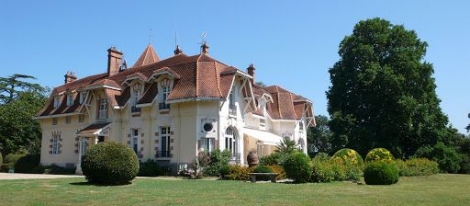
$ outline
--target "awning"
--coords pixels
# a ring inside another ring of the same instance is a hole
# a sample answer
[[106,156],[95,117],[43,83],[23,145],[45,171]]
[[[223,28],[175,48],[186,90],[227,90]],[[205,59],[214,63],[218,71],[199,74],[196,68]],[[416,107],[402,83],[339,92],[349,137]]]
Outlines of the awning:
[[76,133],[78,137],[79,136],[89,136],[102,135],[106,136],[107,134],[106,130],[107,131],[111,124],[112,123],[106,122],[108,123],[100,123],[92,124],[81,130]]
[[246,128],[244,128],[243,132],[247,135],[254,138],[259,140],[262,144],[274,145],[278,145],[283,139],[283,138],[275,134],[265,131],[258,130]]

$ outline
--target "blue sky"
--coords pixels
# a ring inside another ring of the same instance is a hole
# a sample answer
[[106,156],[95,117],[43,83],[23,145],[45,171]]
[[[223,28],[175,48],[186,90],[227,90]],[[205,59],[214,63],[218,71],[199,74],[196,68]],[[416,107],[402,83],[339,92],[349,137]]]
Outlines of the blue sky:
[[123,51],[128,64],[132,65],[147,45],[151,42],[161,59],[171,56],[175,46],[175,38],[186,54],[191,55],[199,53],[201,34],[205,32],[211,56],[225,63],[243,70],[252,62],[256,68],[256,81],[261,81],[268,85],[275,84],[313,100],[316,114],[328,115],[325,92],[330,84],[328,70],[338,59],[338,45],[346,35],[350,35],[355,24],[361,20],[377,17],[383,18],[417,32],[418,36],[429,44],[425,60],[434,64],[437,91],[443,111],[449,116],[450,123],[465,134],[464,128],[470,121],[466,116],[470,111],[470,98],[468,94],[470,73],[468,61],[470,57],[470,4],[466,1],[413,1],[400,0],[388,1],[345,0],[319,1],[114,1],[18,1],[0,1],[0,76],[4,77],[17,73],[29,74],[38,78],[36,82],[45,86],[54,87],[63,84],[63,75],[68,71],[75,72],[79,78],[106,71],[107,57],[106,50],[113,45]]

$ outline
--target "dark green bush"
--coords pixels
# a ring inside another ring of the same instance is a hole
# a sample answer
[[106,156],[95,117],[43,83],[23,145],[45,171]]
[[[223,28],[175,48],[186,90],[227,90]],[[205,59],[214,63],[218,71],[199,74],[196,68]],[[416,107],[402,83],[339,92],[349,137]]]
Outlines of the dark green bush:
[[40,155],[38,154],[29,154],[19,158],[14,165],[15,173],[33,173],[33,169],[39,165],[40,161]]
[[168,170],[168,168],[165,168],[160,166],[153,160],[150,159],[145,162],[140,162],[139,171],[137,175],[140,176],[157,176],[166,175]]
[[37,174],[75,174],[75,172],[76,168],[67,168],[52,164],[53,165],[49,165],[43,166],[45,165],[39,165],[34,168],[33,167],[32,173]]
[[228,165],[229,161],[231,157],[231,152],[228,150],[221,151],[217,149],[208,154],[210,159],[210,160],[208,164],[203,170],[203,174],[206,176],[219,176],[219,171],[223,166]]
[[283,163],[283,166],[287,177],[292,179],[297,183],[304,183],[309,181],[312,172],[312,168],[310,158],[305,154],[301,152],[294,152],[290,154],[289,153],[286,159]]
[[230,167],[229,165],[225,165],[223,166],[219,169],[219,173],[221,177],[221,179],[224,179],[226,175],[230,174]]
[[365,160],[367,163],[380,160],[381,161],[392,161],[395,159],[391,152],[388,150],[384,148],[374,148],[367,153]]
[[259,164],[266,165],[280,165],[282,157],[281,159],[282,154],[280,153],[274,152],[269,155],[259,158]]
[[126,184],[135,178],[139,171],[139,161],[134,151],[125,145],[114,142],[104,142],[92,146],[85,154],[82,159],[81,165],[83,173],[88,181],[92,183],[113,185]]
[[0,154],[0,168],[2,166],[3,162],[3,157],[1,153]]
[[377,161],[369,163],[365,168],[364,171],[364,181],[369,185],[389,185],[397,183],[399,179],[399,172],[397,166],[392,163],[384,161]]
[[416,151],[415,156],[425,158],[436,161],[439,165],[440,171],[448,173],[456,173],[460,170],[460,166],[462,161],[462,157],[453,147],[447,146],[443,142],[438,142],[435,146],[431,147],[425,146],[420,148]]

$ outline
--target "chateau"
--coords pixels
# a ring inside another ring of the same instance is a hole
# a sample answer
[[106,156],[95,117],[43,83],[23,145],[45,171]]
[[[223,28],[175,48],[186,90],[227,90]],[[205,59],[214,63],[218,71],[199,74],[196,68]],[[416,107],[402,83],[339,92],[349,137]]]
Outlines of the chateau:
[[298,148],[307,153],[306,143],[307,127],[315,125],[312,101],[278,86],[262,86],[255,83],[255,69],[252,64],[244,71],[220,62],[209,55],[209,47],[204,43],[201,47],[200,54],[188,56],[177,45],[173,56],[161,60],[152,45],[148,45],[133,66],[128,68],[122,52],[113,47],[108,49],[107,72],[78,79],[73,72],[66,73],[63,85],[54,88],[48,101],[35,117],[40,123],[42,129],[41,164],[46,165],[54,164],[67,167],[76,167],[79,173],[81,157],[90,146],[108,141],[116,141],[127,145],[134,150],[141,161],[152,159],[163,165],[169,166],[174,173],[187,167],[200,151],[210,152],[215,149],[228,150],[232,153],[232,163],[246,165],[246,156],[250,150],[256,150],[259,156],[270,154],[283,137],[288,137],[298,143]]

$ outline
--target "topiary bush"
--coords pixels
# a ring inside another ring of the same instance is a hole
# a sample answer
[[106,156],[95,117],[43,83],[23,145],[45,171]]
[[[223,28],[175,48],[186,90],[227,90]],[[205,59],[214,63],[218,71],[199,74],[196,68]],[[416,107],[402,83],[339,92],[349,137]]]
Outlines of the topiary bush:
[[134,151],[125,145],[114,142],[104,142],[92,146],[85,154],[82,159],[81,165],[83,173],[88,181],[92,183],[100,184],[115,185],[126,184],[135,178],[139,171],[139,161]]
[[40,162],[40,155],[38,154],[29,154],[19,158],[14,165],[15,173],[33,173],[34,168],[38,166]]
[[310,181],[310,177],[312,172],[312,167],[310,159],[307,155],[301,152],[294,152],[290,154],[289,153],[286,159],[283,163],[283,166],[287,177],[292,179],[297,183],[304,183]]
[[364,163],[363,159],[360,154],[355,151],[355,150],[347,148],[345,148],[337,151],[331,158],[332,159],[338,161],[338,159],[340,159],[351,164],[360,168],[362,168]]
[[399,173],[398,169],[393,163],[382,161],[374,161],[367,165],[364,170],[364,181],[369,185],[389,185],[397,183],[399,179]]
[[365,160],[366,163],[369,163],[375,161],[392,161],[395,159],[391,152],[388,150],[384,148],[374,148],[367,153]]

